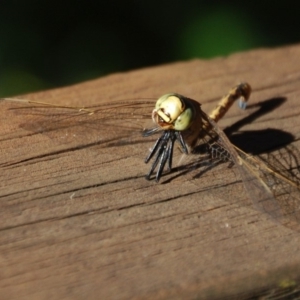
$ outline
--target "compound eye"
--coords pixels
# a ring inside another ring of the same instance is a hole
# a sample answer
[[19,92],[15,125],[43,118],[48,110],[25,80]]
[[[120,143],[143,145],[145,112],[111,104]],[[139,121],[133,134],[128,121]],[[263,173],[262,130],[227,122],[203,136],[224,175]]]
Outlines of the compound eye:
[[174,124],[174,129],[180,131],[186,130],[187,129],[191,126],[193,119],[193,110],[190,108],[186,108],[182,113],[176,120]]

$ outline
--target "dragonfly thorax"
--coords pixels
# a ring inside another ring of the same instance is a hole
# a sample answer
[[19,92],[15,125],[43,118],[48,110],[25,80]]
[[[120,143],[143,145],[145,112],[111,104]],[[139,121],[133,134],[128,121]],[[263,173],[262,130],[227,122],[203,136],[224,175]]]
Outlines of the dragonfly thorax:
[[155,108],[152,113],[153,122],[163,129],[166,130],[172,130],[183,131],[189,128],[192,124],[195,117],[195,111],[192,105],[187,98],[181,95],[177,94],[165,94],[158,99],[156,103]]

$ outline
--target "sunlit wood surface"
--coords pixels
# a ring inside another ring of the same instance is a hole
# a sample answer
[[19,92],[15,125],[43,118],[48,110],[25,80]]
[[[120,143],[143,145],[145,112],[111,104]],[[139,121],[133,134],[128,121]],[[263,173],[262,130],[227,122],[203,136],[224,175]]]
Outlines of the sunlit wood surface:
[[[118,149],[118,155],[114,155],[114,146],[97,149],[97,145],[82,146],[80,139],[66,146],[63,139],[67,132],[62,132],[61,139],[34,130],[34,115],[31,124],[24,124],[24,116],[13,111],[14,103],[0,103],[0,215],[0,299],[211,299],[235,296],[239,299],[295,284],[300,277],[300,233],[274,222],[267,216],[249,206],[228,203],[221,197],[210,196],[209,192],[201,193],[188,176],[175,176],[174,180],[157,184],[143,179],[150,166],[144,164],[139,147],[145,147],[146,156],[148,144],[127,145]],[[238,145],[245,150],[260,153],[289,143],[297,149],[300,129],[300,45],[277,49],[257,50],[208,61],[197,60],[182,62],[113,75],[69,87],[22,96],[24,98],[66,105],[90,106],[103,102],[127,99],[156,98],[167,92],[177,92],[201,102],[204,112],[210,112],[225,93],[233,86],[242,81],[250,82],[253,89],[248,110],[242,111],[234,106],[219,123],[221,129],[242,122],[235,130],[251,137]],[[281,103],[268,107],[255,116],[256,111],[266,103]],[[203,185],[215,179],[208,172],[203,180]],[[284,137],[293,137],[294,141],[285,140]],[[113,133],[115,129],[111,127],[106,130]],[[117,111],[115,123],[119,124]],[[91,130],[95,133],[97,123]],[[90,134],[87,127],[86,136]]]

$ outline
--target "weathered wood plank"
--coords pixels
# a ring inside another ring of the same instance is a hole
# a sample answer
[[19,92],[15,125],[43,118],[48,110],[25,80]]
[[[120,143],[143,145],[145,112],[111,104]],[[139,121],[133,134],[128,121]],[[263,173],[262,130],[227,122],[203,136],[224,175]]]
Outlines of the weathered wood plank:
[[[7,109],[15,104],[1,103],[0,149],[1,179],[0,190],[0,254],[1,270],[0,293],[2,299],[130,299],[209,298],[236,295],[279,285],[283,279],[294,280],[299,277],[300,251],[300,238],[299,233],[274,222],[265,215],[248,206],[230,203],[201,190],[183,175],[174,178],[165,184],[150,183],[143,178],[149,167],[143,163],[140,147],[147,149],[151,144],[141,141],[140,145],[125,145],[117,149],[112,145],[106,148],[97,147],[90,135],[97,136],[97,125],[85,127],[86,131],[73,140],[66,134],[72,134],[72,128],[60,128],[61,136],[51,131],[38,133],[39,115],[26,116],[26,110],[21,113]],[[207,61],[196,60],[108,76],[103,78],[69,87],[24,96],[25,98],[67,105],[93,105],[110,100],[123,99],[154,98],[172,90],[201,102],[204,111],[209,112],[228,89],[240,81],[249,81],[253,89],[249,111],[242,112],[234,106],[220,123],[223,128],[235,123],[238,131],[251,133],[252,140],[237,140],[242,148],[259,152],[283,145],[293,135],[296,148],[300,130],[299,107],[300,87],[300,45],[278,49],[253,51]],[[202,184],[213,181],[209,171]],[[279,104],[264,108],[262,104]],[[113,127],[106,129],[113,133]],[[54,121],[49,116],[49,124]],[[262,106],[260,113],[255,112]]]

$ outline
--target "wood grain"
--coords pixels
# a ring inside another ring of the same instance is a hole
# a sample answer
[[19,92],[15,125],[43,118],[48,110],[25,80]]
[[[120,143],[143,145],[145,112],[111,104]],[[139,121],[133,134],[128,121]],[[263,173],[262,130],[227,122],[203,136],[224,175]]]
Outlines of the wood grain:
[[[248,206],[229,203],[220,197],[210,196],[209,192],[202,193],[187,176],[178,176],[163,185],[147,181],[143,178],[149,167],[143,163],[140,147],[150,147],[147,143],[132,145],[124,143],[124,147],[98,147],[89,136],[97,131],[97,123],[73,140],[67,138],[73,127],[55,130],[55,122],[49,116],[49,122],[54,128],[46,133],[38,131],[38,116],[26,116],[26,112],[17,115],[12,109],[14,103],[0,103],[1,124],[0,129],[0,163],[1,167],[0,184],[0,267],[0,299],[210,299],[219,298],[238,299],[286,284],[292,286],[300,279],[300,238],[299,233],[274,222],[267,216]],[[250,106],[244,113],[234,106],[219,123],[222,128],[235,124],[234,130],[240,132],[232,138],[242,148],[257,154],[290,143],[297,149],[300,129],[300,45],[275,49],[262,49],[207,61],[195,60],[113,75],[69,87],[22,96],[24,98],[66,105],[94,105],[104,102],[125,99],[154,98],[168,92],[177,92],[201,102],[203,111],[209,112],[232,86],[242,81],[248,81],[253,89]],[[108,127],[106,132],[113,133],[116,128]],[[207,174],[206,182],[214,180]],[[245,132],[247,139],[239,139]],[[118,117],[114,122],[118,127]]]

